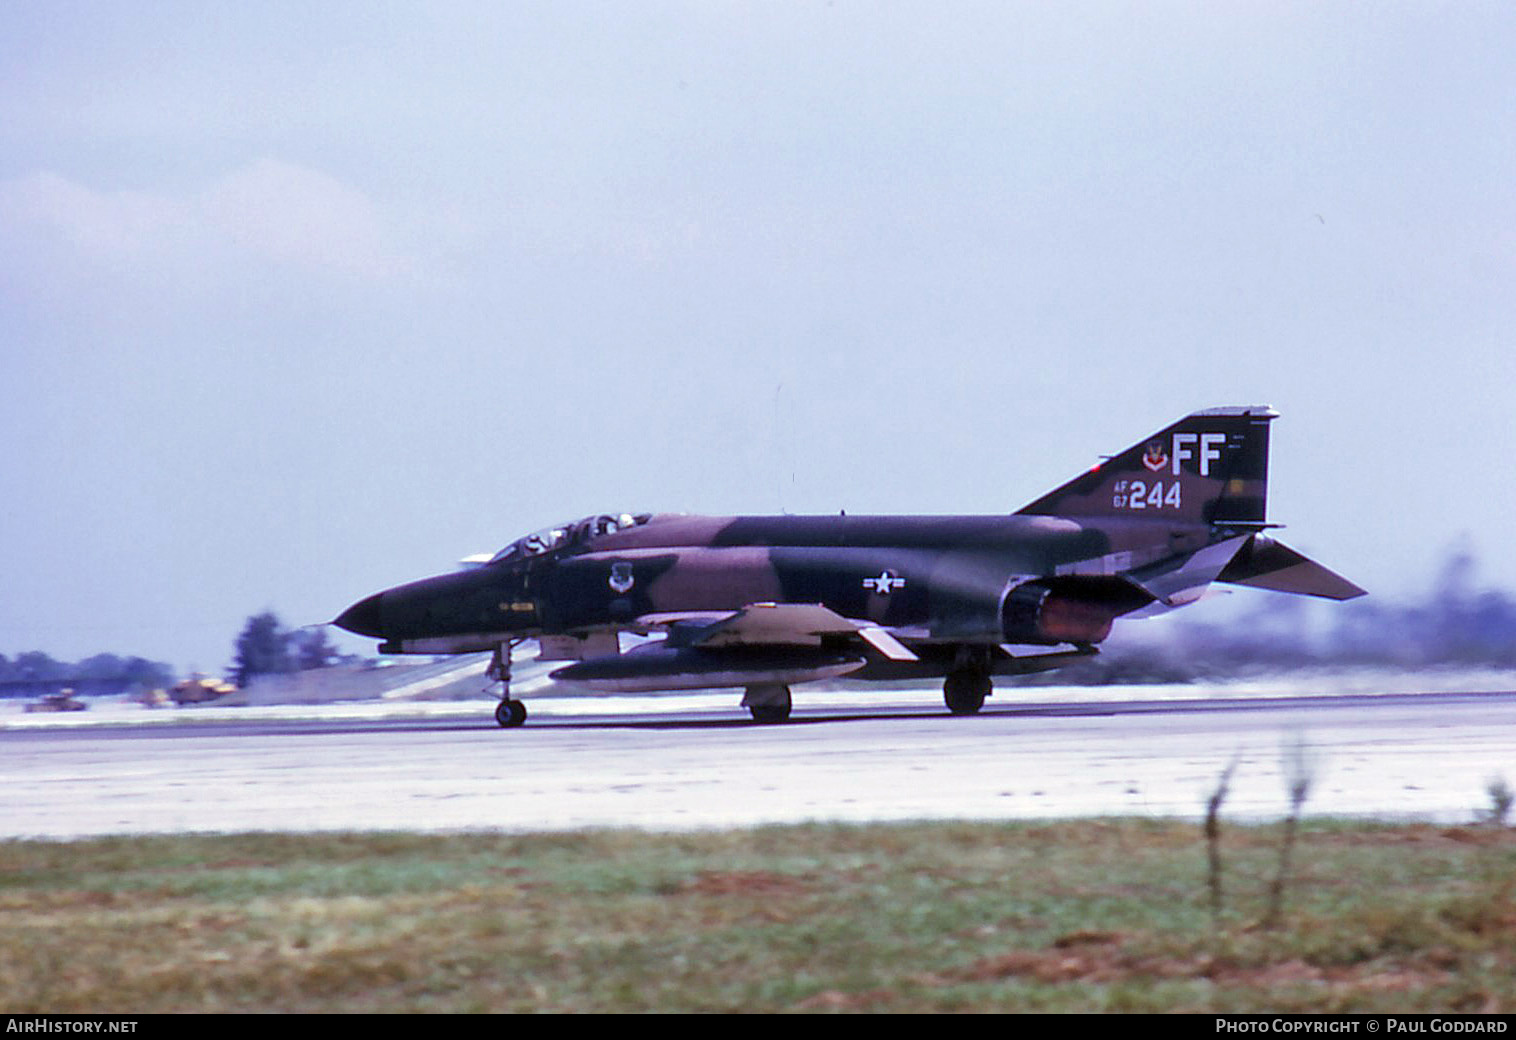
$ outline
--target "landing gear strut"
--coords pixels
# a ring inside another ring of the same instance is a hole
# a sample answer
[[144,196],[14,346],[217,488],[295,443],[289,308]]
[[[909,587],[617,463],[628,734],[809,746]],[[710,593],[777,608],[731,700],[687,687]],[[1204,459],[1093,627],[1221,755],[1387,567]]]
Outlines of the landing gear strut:
[[755,722],[762,724],[770,724],[786,722],[790,716],[792,704],[790,689],[786,684],[758,684],[745,688],[742,705],[748,707]]
[[511,658],[512,644],[502,643],[497,646],[490,664],[485,673],[488,680],[501,683],[501,699],[495,710],[495,719],[502,728],[516,728],[523,725],[527,717],[527,709],[522,701],[510,698]]

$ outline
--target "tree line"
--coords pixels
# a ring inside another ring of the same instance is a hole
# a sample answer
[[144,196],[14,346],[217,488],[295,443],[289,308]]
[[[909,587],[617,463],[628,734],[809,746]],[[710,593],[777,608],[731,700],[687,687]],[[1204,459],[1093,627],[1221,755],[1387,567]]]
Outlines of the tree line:
[[235,653],[229,678],[239,687],[245,687],[255,678],[262,675],[275,675],[330,667],[340,664],[356,663],[357,658],[342,654],[331,642],[323,625],[300,629],[286,629],[273,611],[265,611],[249,618],[235,642]]
[[42,651],[27,651],[12,657],[0,654],[0,697],[26,698],[56,693],[68,688],[80,694],[107,695],[166,688],[174,682],[174,671],[170,665],[134,656],[124,657],[109,653],[100,653],[75,662],[57,660]]
[[[27,651],[10,658],[0,653],[0,696],[29,696],[71,687],[82,693],[116,693],[134,690],[169,689],[179,680],[174,668],[168,664],[139,657],[102,653],[74,662],[55,659],[42,651]],[[343,654],[332,644],[324,627],[288,630],[272,610],[249,617],[234,643],[234,655],[227,677],[240,688],[261,675],[281,674],[357,662],[357,658]]]

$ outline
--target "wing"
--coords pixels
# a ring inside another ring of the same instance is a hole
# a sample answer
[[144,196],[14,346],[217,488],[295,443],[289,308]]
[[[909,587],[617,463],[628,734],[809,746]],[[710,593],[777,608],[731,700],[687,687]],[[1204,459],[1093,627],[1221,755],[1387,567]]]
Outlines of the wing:
[[680,645],[715,649],[743,646],[820,646],[825,637],[859,637],[891,661],[916,661],[917,655],[881,626],[846,618],[821,604],[754,603],[735,611],[648,615],[638,619],[639,624],[651,628],[665,628],[677,633]]

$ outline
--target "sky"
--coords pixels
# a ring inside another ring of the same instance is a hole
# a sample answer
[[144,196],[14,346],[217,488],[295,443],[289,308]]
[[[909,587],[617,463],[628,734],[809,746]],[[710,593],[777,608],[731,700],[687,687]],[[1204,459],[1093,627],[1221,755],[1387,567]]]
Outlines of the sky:
[[247,616],[271,608],[290,626],[324,622],[367,593],[442,570],[540,527],[596,512],[1006,513],[1193,409],[1237,403],[1275,406],[1269,511],[1287,541],[1387,599],[1422,597],[1451,546],[1475,553],[1482,585],[1516,590],[1509,463],[1516,451],[1516,7],[1503,3],[902,2],[120,3],[6,0],[0,12],[0,654],[40,649],[64,660],[109,651],[220,673]]

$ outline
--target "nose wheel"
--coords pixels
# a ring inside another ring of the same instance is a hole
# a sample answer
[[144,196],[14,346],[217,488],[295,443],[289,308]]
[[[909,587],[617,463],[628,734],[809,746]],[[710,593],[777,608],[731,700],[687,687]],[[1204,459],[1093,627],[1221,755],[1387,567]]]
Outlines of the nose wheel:
[[495,717],[498,724],[503,728],[515,728],[523,725],[527,717],[527,709],[523,701],[512,699],[505,699],[498,704],[495,710]]

